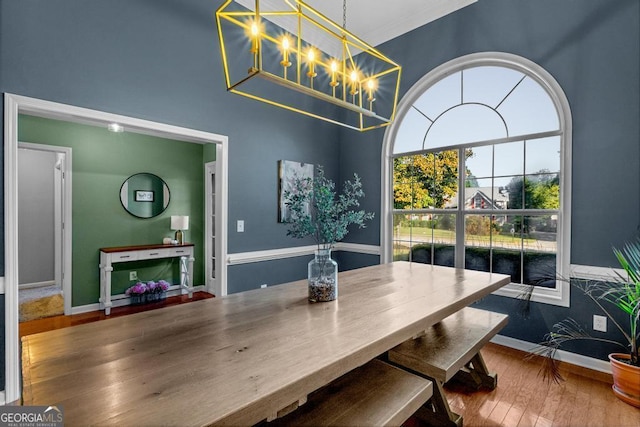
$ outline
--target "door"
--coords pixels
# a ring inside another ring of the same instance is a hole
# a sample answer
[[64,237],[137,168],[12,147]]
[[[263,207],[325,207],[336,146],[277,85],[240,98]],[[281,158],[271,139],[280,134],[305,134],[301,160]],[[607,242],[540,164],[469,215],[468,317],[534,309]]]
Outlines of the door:
[[66,203],[70,195],[70,188],[66,184],[70,176],[67,171],[70,160],[70,149],[37,144],[19,143],[18,156],[18,241],[19,263],[18,268],[19,312],[21,321],[71,313],[70,249],[70,220],[66,222],[66,216],[71,212]]
[[219,230],[218,222],[219,220],[216,214],[216,196],[217,192],[216,181],[216,161],[205,163],[205,261],[206,287],[207,291],[220,297],[218,278],[217,274],[220,268],[219,261],[219,257],[216,252],[218,242],[217,239],[217,230]]

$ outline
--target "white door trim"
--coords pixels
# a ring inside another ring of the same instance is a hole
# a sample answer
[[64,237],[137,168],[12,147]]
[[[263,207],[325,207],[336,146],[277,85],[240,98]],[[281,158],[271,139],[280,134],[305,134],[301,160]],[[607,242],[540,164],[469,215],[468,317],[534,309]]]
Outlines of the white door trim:
[[[62,200],[62,210],[61,221],[56,220],[55,225],[57,236],[59,232],[61,241],[56,240],[56,279],[57,283],[62,283],[62,287],[64,298],[64,315],[71,315],[72,289],[72,205],[72,149],[68,147],[53,146],[23,142],[18,142],[18,148],[22,148],[40,151],[44,151],[62,154],[64,158],[61,169],[63,174],[62,183],[63,186],[60,197],[55,200]],[[61,190],[56,186],[55,191],[59,192]],[[61,227],[61,223],[65,225]],[[59,271],[62,264],[62,269]]]
[[[216,161],[212,161],[204,164],[205,187],[205,234],[204,238],[205,246],[205,286],[207,291],[217,296],[222,296],[227,294],[226,280],[222,281],[220,276],[223,269],[223,258],[220,256],[222,249],[219,237],[222,233],[224,227],[220,217],[220,212],[218,202],[218,195],[221,191],[221,182],[216,177],[215,182],[215,188],[211,188],[212,176],[216,176],[217,167]],[[215,267],[213,273],[211,261],[215,253]],[[213,228],[210,220],[213,213],[215,217]],[[211,236],[215,237],[214,244],[215,248],[211,246]],[[214,194],[215,199],[213,203],[209,195]],[[212,212],[212,203],[215,207],[215,212]]]
[[[212,143],[216,144],[216,177],[221,181],[216,203],[220,208],[220,219],[222,223],[220,238],[221,251],[220,255],[221,259],[226,259],[227,245],[227,202],[228,140],[227,136],[110,113],[17,95],[4,93],[4,152],[5,270],[4,282],[5,292],[5,394],[7,403],[19,400],[21,390],[18,321],[18,272],[17,227],[18,212],[17,205],[17,180],[18,118],[19,114],[25,114],[77,123],[105,126],[109,123],[119,123],[128,131],[188,142],[203,144]],[[220,277],[222,288],[226,291],[226,264],[222,264]]]

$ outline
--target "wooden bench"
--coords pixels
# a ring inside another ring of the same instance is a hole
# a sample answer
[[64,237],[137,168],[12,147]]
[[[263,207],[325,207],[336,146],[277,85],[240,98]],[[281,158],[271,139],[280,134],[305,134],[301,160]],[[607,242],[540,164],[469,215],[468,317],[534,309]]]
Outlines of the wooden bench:
[[479,350],[508,323],[508,315],[467,307],[452,315],[425,331],[423,335],[403,343],[388,352],[388,361],[425,377],[434,383],[433,396],[429,405],[425,405],[416,415],[431,425],[462,426],[462,417],[450,410],[443,387],[446,382],[454,379],[476,389],[483,388],[494,389],[497,384],[497,374],[489,373]]
[[433,389],[432,382],[379,360],[375,359],[348,373],[308,396],[307,402],[287,415],[266,424],[270,427],[275,426],[399,426],[404,422],[431,398]]

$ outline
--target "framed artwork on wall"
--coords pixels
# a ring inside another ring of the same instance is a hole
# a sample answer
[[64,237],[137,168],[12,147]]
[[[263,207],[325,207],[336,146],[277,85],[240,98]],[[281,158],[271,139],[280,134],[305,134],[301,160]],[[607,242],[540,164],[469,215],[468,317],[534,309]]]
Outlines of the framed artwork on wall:
[[138,202],[154,202],[154,191],[150,191],[136,190],[135,193],[135,201]]
[[313,179],[314,175],[314,164],[283,160],[278,161],[279,173],[278,210],[278,222],[283,223],[289,222],[291,217],[291,213],[285,203],[284,195],[286,191],[294,191],[294,183],[296,179],[303,179],[308,178]]

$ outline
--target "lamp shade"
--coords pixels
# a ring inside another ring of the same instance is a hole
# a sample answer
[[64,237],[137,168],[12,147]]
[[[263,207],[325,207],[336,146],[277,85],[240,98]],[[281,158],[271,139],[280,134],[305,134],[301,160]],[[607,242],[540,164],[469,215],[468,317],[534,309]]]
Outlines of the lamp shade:
[[171,229],[174,230],[188,230],[189,226],[189,216],[171,216]]

